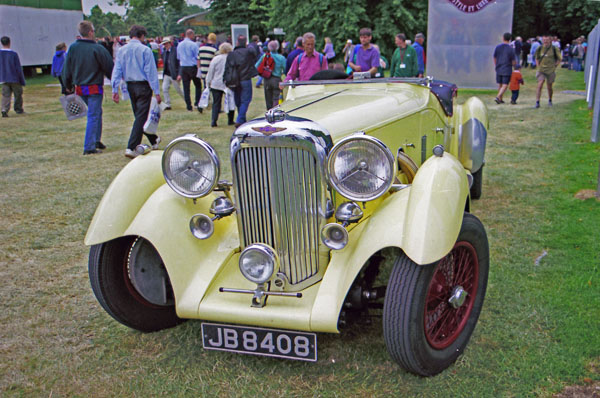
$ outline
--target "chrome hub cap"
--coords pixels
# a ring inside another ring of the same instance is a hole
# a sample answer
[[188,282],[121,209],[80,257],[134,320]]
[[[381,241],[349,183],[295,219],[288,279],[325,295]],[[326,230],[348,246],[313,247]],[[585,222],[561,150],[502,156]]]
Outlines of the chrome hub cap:
[[467,297],[468,293],[460,286],[456,286],[453,290],[451,296],[448,300],[449,304],[455,309],[461,307],[464,303]]
[[127,275],[128,279],[135,290],[142,298],[153,305],[164,306],[168,306],[173,304],[173,300],[167,273],[160,257],[153,246],[148,241],[138,238],[131,247],[129,254],[127,264]]

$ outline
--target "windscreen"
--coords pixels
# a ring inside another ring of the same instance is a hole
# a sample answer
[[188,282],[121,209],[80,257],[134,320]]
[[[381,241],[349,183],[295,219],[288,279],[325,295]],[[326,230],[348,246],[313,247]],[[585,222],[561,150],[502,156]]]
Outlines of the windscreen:
[[456,84],[460,88],[497,88],[493,58],[493,53],[496,46],[501,43],[503,34],[512,30],[513,7],[514,0],[429,0],[428,29],[428,35],[426,45],[426,74],[440,80],[448,81]]

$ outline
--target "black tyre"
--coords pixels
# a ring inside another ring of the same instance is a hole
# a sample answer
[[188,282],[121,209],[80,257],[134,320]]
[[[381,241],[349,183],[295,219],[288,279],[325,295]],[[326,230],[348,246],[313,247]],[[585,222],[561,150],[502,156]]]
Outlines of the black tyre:
[[489,267],[489,250],[486,232],[480,221],[473,215],[465,213],[460,233],[455,246],[448,255],[436,263],[424,266],[418,265],[403,254],[399,255],[390,276],[385,297],[383,320],[384,337],[389,354],[401,366],[408,371],[423,376],[431,376],[443,371],[455,361],[465,348],[476,325],[485,296]]
[[471,200],[472,199],[480,199],[482,194],[483,174],[483,165],[482,165],[479,170],[472,174],[473,178],[473,183],[470,189]]
[[134,237],[123,237],[91,247],[89,258],[89,275],[92,289],[101,306],[115,319],[124,325],[143,332],[151,332],[175,326],[183,321],[176,315],[171,284],[163,263],[156,249],[146,239]]

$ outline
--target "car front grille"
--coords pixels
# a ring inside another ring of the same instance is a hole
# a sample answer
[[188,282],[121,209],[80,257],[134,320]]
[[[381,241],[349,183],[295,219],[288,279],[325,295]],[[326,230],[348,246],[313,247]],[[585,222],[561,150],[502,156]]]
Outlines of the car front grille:
[[280,261],[280,271],[284,274],[291,285],[299,284],[315,275],[319,272],[319,253],[320,207],[321,177],[319,165],[312,153],[303,148],[250,146],[241,148],[234,154],[233,167],[238,213],[238,219],[241,223],[240,234],[243,247],[256,243],[266,243],[277,251]]

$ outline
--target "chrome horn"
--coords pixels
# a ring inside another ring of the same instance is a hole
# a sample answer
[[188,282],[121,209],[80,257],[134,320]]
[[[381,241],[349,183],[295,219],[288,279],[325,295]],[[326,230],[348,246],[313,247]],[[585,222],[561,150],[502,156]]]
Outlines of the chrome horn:
[[197,214],[192,217],[190,221],[190,230],[195,238],[202,240],[209,238],[214,232],[214,221],[221,218],[231,215],[235,211],[235,207],[231,201],[231,200],[225,197],[219,197],[214,200],[209,210],[210,213],[214,215],[212,218],[204,214]]
[[329,223],[324,226],[321,232],[321,238],[324,244],[329,248],[333,250],[341,250],[347,245],[348,241],[348,233],[346,229],[341,225],[336,223]]

